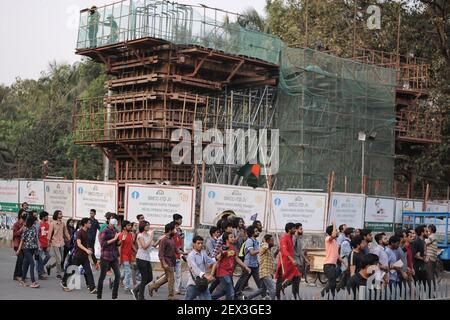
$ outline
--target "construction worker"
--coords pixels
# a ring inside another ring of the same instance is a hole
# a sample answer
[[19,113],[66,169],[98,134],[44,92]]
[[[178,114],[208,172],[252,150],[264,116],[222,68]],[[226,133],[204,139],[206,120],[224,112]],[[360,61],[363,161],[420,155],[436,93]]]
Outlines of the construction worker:
[[89,43],[89,48],[93,48],[97,47],[97,36],[99,27],[100,19],[100,14],[97,10],[97,6],[92,6],[90,10],[89,11],[88,23]]
[[119,27],[117,23],[112,15],[110,15],[107,17],[107,21],[102,24],[110,28],[110,34],[108,38],[108,44],[113,44],[118,42],[119,40]]

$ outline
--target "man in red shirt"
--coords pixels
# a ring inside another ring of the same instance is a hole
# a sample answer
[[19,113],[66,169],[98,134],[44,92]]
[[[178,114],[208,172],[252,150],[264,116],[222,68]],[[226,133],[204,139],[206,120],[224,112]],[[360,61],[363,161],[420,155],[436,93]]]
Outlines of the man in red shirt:
[[290,222],[285,225],[285,234],[280,240],[280,253],[278,257],[277,268],[275,274],[275,278],[277,279],[276,288],[276,295],[279,301],[281,297],[280,293],[287,287],[295,281],[299,280],[301,275],[297,267],[297,263],[295,259],[294,246],[293,241],[293,237],[296,231],[295,223]]
[[407,274],[409,277],[410,281],[415,274],[415,273],[413,265],[413,258],[412,243],[414,242],[416,235],[414,230],[412,229],[407,229],[406,232],[406,240],[405,245],[407,260]]
[[216,277],[220,280],[220,285],[212,295],[212,300],[216,300],[224,296],[226,300],[234,300],[235,292],[234,294],[233,279],[233,274],[235,266],[235,263],[237,263],[245,270],[249,273],[251,273],[251,269],[239,258],[235,248],[233,244],[234,242],[234,238],[232,233],[225,232],[222,236],[222,243],[224,243],[219,253],[216,258],[219,260],[216,272]]
[[131,282],[131,264],[133,252],[133,241],[132,224],[128,221],[124,221],[122,224],[122,231],[119,236],[122,242],[120,249],[120,260],[124,270],[124,290],[131,292],[132,287]]
[[46,279],[44,275],[45,272],[44,269],[45,266],[50,259],[50,253],[48,249],[48,238],[49,226],[48,219],[49,213],[48,213],[44,211],[39,214],[40,223],[39,240],[42,254],[44,255],[44,259],[39,259],[38,262],[38,271],[39,279],[42,280]]

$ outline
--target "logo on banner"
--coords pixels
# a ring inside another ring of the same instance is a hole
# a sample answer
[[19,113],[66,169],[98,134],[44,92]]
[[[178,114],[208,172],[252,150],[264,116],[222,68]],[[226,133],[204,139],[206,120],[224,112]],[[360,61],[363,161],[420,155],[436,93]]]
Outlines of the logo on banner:
[[336,207],[337,207],[338,202],[337,199],[334,199],[333,202],[333,206]]
[[58,190],[61,189],[61,185],[59,184],[58,183],[56,187]]
[[78,189],[78,193],[81,194],[83,194],[84,190],[83,187],[79,187]]
[[98,191],[98,187],[99,186],[95,185],[94,184],[93,191]]
[[140,197],[140,193],[136,191],[134,191],[133,193],[132,191],[131,197],[136,200],[137,199]]
[[281,199],[280,198],[276,198],[274,199],[274,203],[276,206],[280,206],[281,204]]
[[241,193],[240,192],[236,190],[237,191],[233,191],[232,194],[234,196],[241,196]]
[[189,198],[188,195],[181,193],[178,195],[180,196],[180,200],[184,202],[187,202]]
[[164,191],[162,190],[158,190],[156,193],[156,195],[164,195]]
[[295,199],[295,201],[302,202],[303,200],[301,196],[297,196]]
[[48,186],[46,186],[46,192],[50,192],[50,187]]
[[210,191],[209,193],[208,191],[208,198],[213,199],[214,199],[216,194],[215,193],[214,191]]

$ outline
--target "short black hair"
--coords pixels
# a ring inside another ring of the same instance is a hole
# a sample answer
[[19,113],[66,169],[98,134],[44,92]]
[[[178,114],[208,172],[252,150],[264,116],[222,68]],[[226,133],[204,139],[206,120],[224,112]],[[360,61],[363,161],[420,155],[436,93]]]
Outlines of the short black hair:
[[82,218],[80,222],[80,226],[82,227],[86,225],[90,220],[89,218]]
[[285,230],[286,234],[288,232],[293,228],[295,228],[295,224],[291,222],[288,222],[285,226]]
[[252,237],[256,229],[257,231],[257,228],[256,227],[252,225],[253,226],[249,226],[246,230],[248,237]]
[[168,233],[176,228],[175,224],[173,221],[165,225],[165,233]]
[[63,212],[60,210],[56,210],[53,215],[53,220],[57,220],[58,219],[58,215]]
[[343,232],[344,226],[346,226],[346,224],[341,224],[341,226],[340,224],[338,228],[339,232]]
[[362,243],[363,240],[364,242],[364,237],[361,235],[357,235],[355,236],[354,236],[350,243],[352,248],[356,248],[358,246]]
[[419,236],[423,233],[425,232],[425,225],[418,225],[417,227],[416,225],[415,231],[417,235],[418,236]]
[[94,212],[92,213],[96,214],[96,209],[90,209],[90,212]]
[[224,220],[221,226],[221,228],[224,232],[227,228],[232,227],[232,223],[230,221]]
[[435,225],[434,224],[430,224],[429,226],[428,224],[428,227],[431,231],[432,233],[436,233],[436,229],[437,230]]
[[228,232],[224,232],[222,236],[222,243],[225,244],[228,239],[229,235],[233,233]]
[[238,227],[241,220],[243,221],[244,220],[240,217],[233,217],[233,219],[231,221],[233,228],[237,228]]
[[49,216],[49,213],[45,211],[41,211],[43,212],[40,212],[39,217],[40,220],[42,220],[46,217]]
[[214,226],[210,228],[209,232],[211,236],[220,229],[217,228],[217,227]]
[[256,227],[259,223],[260,224],[262,225],[261,221],[257,220],[255,220],[252,224],[252,226]]
[[329,225],[326,229],[326,235],[327,233],[330,237],[333,231],[333,227],[334,229],[333,225]]
[[363,230],[362,228],[361,234],[365,237],[373,232],[372,231],[371,229],[364,228]]
[[136,216],[136,219],[139,221],[140,218],[144,216],[145,215],[140,214]]
[[109,221],[113,216],[113,213],[109,212],[108,211],[105,215],[105,219]]
[[374,238],[377,244],[379,244],[379,241],[384,237],[382,236],[386,236],[387,235],[383,232],[376,234]]
[[174,214],[173,217],[173,221],[180,220],[178,219],[183,219],[183,217],[179,214]]
[[361,268],[365,268],[368,266],[377,264],[379,262],[379,258],[377,255],[370,253],[361,256]]
[[295,223],[295,228],[298,229],[303,226],[302,225],[301,223],[300,223]]
[[197,241],[204,241],[203,237],[202,237],[198,235],[197,235],[193,237],[193,241],[194,245]]
[[264,239],[267,243],[271,238],[272,240],[272,235],[271,234],[267,234],[264,236]]
[[405,232],[407,236],[414,231],[412,228],[407,228],[406,227]]
[[389,241],[389,245],[396,243],[401,241],[402,240],[398,237],[394,235],[395,236],[392,236],[390,237],[388,243]]
[[22,218],[23,211],[24,212],[26,212],[25,209],[21,208],[18,212],[18,217],[17,218],[18,220]]
[[36,218],[31,215],[29,215],[26,220],[25,223],[25,224],[27,228],[31,228],[36,220]]
[[354,228],[350,227],[348,228],[346,228],[344,232],[344,235],[347,236],[351,235],[355,230]]
[[400,238],[400,239],[404,238],[405,234],[406,236],[406,231],[404,229],[400,228],[398,228],[397,230],[396,228],[394,235]]
[[122,223],[122,230],[126,228],[127,225],[131,225],[131,222],[127,220],[124,220]]
[[141,233],[145,231],[145,227],[149,225],[149,222],[145,221],[142,221],[139,225],[139,232]]

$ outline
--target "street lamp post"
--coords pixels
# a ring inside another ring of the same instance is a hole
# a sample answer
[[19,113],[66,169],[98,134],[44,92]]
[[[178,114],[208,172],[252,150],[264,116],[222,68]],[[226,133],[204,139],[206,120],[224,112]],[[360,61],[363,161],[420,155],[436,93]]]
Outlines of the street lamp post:
[[358,140],[362,142],[362,157],[361,176],[361,193],[364,193],[364,173],[365,155],[365,148],[366,134],[364,131],[360,131],[358,134]]

